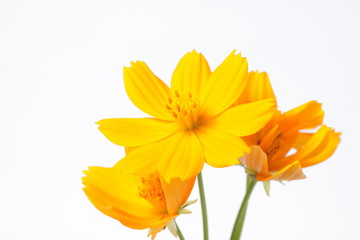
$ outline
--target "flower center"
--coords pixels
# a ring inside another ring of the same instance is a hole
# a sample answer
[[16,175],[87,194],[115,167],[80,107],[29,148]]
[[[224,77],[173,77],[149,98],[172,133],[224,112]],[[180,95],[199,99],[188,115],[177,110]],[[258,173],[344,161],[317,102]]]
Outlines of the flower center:
[[142,185],[138,187],[138,190],[140,197],[144,198],[153,204],[159,206],[162,210],[166,211],[166,206],[165,197],[161,182],[159,178],[158,174],[150,174],[150,175],[143,177],[141,177],[141,181]]
[[279,150],[281,148],[282,142],[282,133],[279,133],[276,137],[269,149],[268,149],[266,153],[267,153],[268,160],[270,161],[273,157]]
[[193,97],[191,92],[187,92],[186,94],[180,93],[176,90],[169,96],[166,106],[167,110],[175,117],[178,124],[181,130],[186,131],[192,130],[198,126],[199,111],[199,101],[197,98]]

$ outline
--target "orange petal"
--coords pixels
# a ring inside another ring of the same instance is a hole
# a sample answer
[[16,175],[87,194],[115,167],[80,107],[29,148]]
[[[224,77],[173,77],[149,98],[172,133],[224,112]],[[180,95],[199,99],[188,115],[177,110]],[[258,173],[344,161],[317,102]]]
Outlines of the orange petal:
[[85,171],[86,177],[83,177],[84,191],[89,199],[98,210],[109,216],[118,220],[128,227],[136,229],[142,229],[147,228],[160,219],[162,215],[158,208],[139,196],[136,186],[139,186],[140,182],[140,177],[128,174],[124,174],[120,171],[112,168],[90,167],[89,171]]
[[297,135],[296,140],[293,147],[298,150],[303,147],[308,140],[313,136],[313,133],[303,133],[299,132]]
[[268,152],[273,144],[276,140],[279,135],[279,125],[274,125],[260,140],[260,145],[262,149],[266,152]]
[[209,118],[216,115],[220,113],[232,105],[238,97],[243,91],[247,81],[248,70],[248,66],[246,58],[241,57],[240,55],[236,55],[234,50],[224,61],[210,76],[208,80],[204,82],[202,87],[201,87],[199,99],[200,100],[201,108],[205,115]]
[[131,67],[127,68],[126,66],[124,69],[124,82],[126,91],[129,97],[134,104],[140,109],[146,113],[157,118],[164,120],[174,120],[173,116],[170,114],[166,108],[166,104],[168,99],[170,90],[167,85],[163,82],[156,76],[155,76],[144,62],[138,61],[135,63],[131,62]]
[[224,131],[209,127],[202,126],[197,128],[196,133],[202,145],[205,154],[206,162],[210,165],[214,167],[225,167],[237,164],[239,163],[237,159],[241,156],[243,156],[245,152],[249,151],[249,148],[243,140],[239,138]]
[[[98,199],[98,196],[103,195],[103,197],[108,196],[103,192],[94,190],[88,187],[83,189],[89,199],[96,208],[104,214],[115,219],[119,221],[124,225],[130,228],[135,229],[144,229],[148,228],[163,217],[159,214],[149,214],[146,211],[142,212],[148,214],[147,216],[138,216],[131,214],[131,210],[124,209],[123,207],[115,207],[108,201],[103,198]],[[123,203],[116,206],[127,206]]]
[[315,101],[311,101],[307,103],[306,103],[291,110],[283,114],[283,125],[285,129],[293,128],[300,129],[310,129],[316,127],[322,123],[324,116],[324,112],[321,107],[321,104]]
[[265,125],[272,117],[274,112],[274,108],[275,104],[273,99],[267,99],[251,103],[239,105],[231,108],[214,118],[205,123],[205,125],[213,126],[224,131],[226,131],[237,136],[245,136],[250,135],[258,131],[265,126]]
[[335,132],[334,130],[324,125],[306,142],[303,148],[302,148],[294,155],[294,159],[300,160],[302,167],[308,167],[326,160],[333,154],[337,147],[340,141],[340,134]]
[[96,123],[100,125],[99,130],[112,142],[118,145],[125,146],[137,146],[155,142],[164,138],[165,138],[173,133],[178,129],[178,125],[174,122],[169,122],[156,119],[148,118],[135,119],[131,118],[120,118],[116,119],[103,119]]
[[151,227],[150,231],[151,237],[152,240],[154,240],[157,234],[158,233],[162,231],[171,221],[173,221],[176,216],[172,216],[160,220],[155,224]]
[[244,156],[239,158],[239,161],[248,169],[255,171],[256,175],[260,175],[264,177],[269,177],[270,175],[268,168],[267,156],[263,151],[260,146],[251,146],[250,151],[249,153],[245,153],[245,155]]
[[184,93],[191,92],[194,96],[198,97],[200,89],[203,83],[206,82],[211,72],[207,62],[203,55],[196,52],[197,51],[193,51],[186,54],[179,62],[172,76],[171,87],[172,89],[177,90]]
[[175,215],[179,209],[187,200],[193,188],[195,182],[196,176],[193,177],[182,181],[180,178],[175,178],[170,180],[170,182],[162,181],[163,190],[164,192],[166,201],[167,209],[170,215]]
[[257,180],[262,181],[274,180],[281,181],[286,181],[297,180],[306,178],[307,177],[303,174],[301,166],[299,161],[295,161],[276,173],[270,177],[263,178],[262,176],[257,176]]
[[252,71],[253,72],[250,72],[248,77],[249,79],[245,88],[245,89],[235,103],[235,105],[236,105],[253,102],[265,99],[272,98],[275,100],[275,105],[276,103],[276,98],[271,85],[270,80],[267,73],[265,72],[261,72],[260,74],[257,70],[256,72]]

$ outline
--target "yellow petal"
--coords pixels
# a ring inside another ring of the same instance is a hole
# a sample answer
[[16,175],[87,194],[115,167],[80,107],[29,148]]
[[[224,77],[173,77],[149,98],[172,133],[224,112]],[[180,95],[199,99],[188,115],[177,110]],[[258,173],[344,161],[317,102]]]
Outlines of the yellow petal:
[[83,178],[83,183],[85,186],[84,191],[96,208],[105,214],[118,220],[128,227],[139,229],[147,228],[152,224],[160,219],[162,215],[160,211],[146,200],[140,197],[137,188],[141,183],[139,177],[134,175],[124,174],[120,171],[112,168],[90,167],[89,171],[85,171],[86,177]]
[[311,101],[307,103],[306,103],[291,110],[283,114],[283,124],[286,129],[292,128],[301,129],[310,129],[316,127],[322,123],[324,116],[324,112],[321,107],[321,104],[315,101]]
[[[88,186],[83,189],[89,199],[96,208],[104,214],[115,219],[119,221],[124,225],[130,228],[135,229],[145,229],[149,227],[160,219],[161,219],[162,215],[158,214],[153,214],[146,211],[142,212],[148,215],[138,216],[128,213],[132,211],[120,207],[116,207],[112,206],[114,204],[108,201],[105,197],[107,196],[104,192],[95,190]],[[116,206],[126,206],[126,203],[120,203]],[[103,198],[99,198],[99,196],[103,196]]]
[[133,150],[138,147],[124,147],[125,153],[128,154]]
[[191,94],[197,97],[199,96],[199,91],[203,83],[206,82],[210,74],[210,69],[206,60],[203,55],[196,52],[197,51],[193,51],[188,53],[181,59],[176,68],[172,76],[171,87],[172,89],[177,90],[183,93],[191,92]]
[[245,88],[245,89],[235,103],[235,105],[239,105],[240,104],[253,102],[265,99],[271,98],[275,99],[275,103],[276,103],[276,99],[267,73],[265,72],[261,72],[260,74],[257,70],[256,72],[252,71],[253,72],[250,72],[248,77],[249,79]]
[[270,177],[264,178],[261,176],[257,176],[257,180],[262,181],[274,180],[281,181],[286,181],[297,180],[306,178],[307,177],[303,174],[301,166],[299,161],[296,161],[291,164],[290,164]]
[[199,141],[194,133],[190,131],[186,132],[177,132],[167,138],[157,142],[138,147],[133,150],[124,158],[117,163],[115,167],[123,168],[125,172],[140,174],[148,174],[158,170],[167,182],[174,178],[178,177],[183,180],[197,175],[202,169],[204,162],[204,155]]
[[166,201],[167,209],[170,215],[175,215],[178,211],[181,206],[186,202],[193,188],[195,182],[196,176],[193,177],[188,179],[183,180],[183,181],[179,178],[174,178],[169,181],[171,182],[162,181],[163,190],[164,192]]
[[96,123],[99,124],[99,130],[112,142],[118,145],[125,146],[137,146],[155,142],[164,138],[165,138],[173,133],[178,129],[178,125],[174,122],[169,122],[155,119],[147,118],[136,119],[128,118],[121,118],[117,119],[104,119]]
[[193,177],[199,174],[203,168],[204,160],[204,153],[201,145],[196,135],[191,131],[180,133],[178,135],[178,139],[174,138],[172,142],[167,145],[163,147],[162,152],[163,152],[161,157],[159,160],[159,171],[168,183],[170,179],[178,177],[183,180]]
[[224,131],[209,127],[202,126],[197,128],[196,133],[203,147],[205,155],[205,161],[210,165],[214,167],[225,167],[233,165],[238,164],[238,158],[244,155],[244,153],[249,151],[249,148],[243,140],[228,133]]
[[139,176],[125,174],[121,171],[117,169],[112,168],[94,167],[90,167],[88,171],[83,172],[87,175],[83,179],[83,184],[104,193],[108,196],[99,195],[98,198],[103,198],[112,203],[116,204],[118,202],[124,203],[127,202],[136,202],[137,207],[134,213],[142,215],[142,211],[154,211],[153,207],[149,203],[149,202],[142,198],[138,198],[139,194],[136,186],[141,184],[141,180]]
[[201,108],[205,115],[209,118],[218,114],[222,112],[227,108],[231,106],[243,91],[247,81],[248,67],[247,60],[239,55],[235,55],[234,50],[224,61],[210,76],[208,80],[204,82],[203,86],[201,88],[199,97]]
[[223,113],[205,123],[205,125],[213,126],[224,131],[226,131],[237,136],[244,136],[252,134],[258,131],[265,126],[265,125],[271,118],[273,116],[275,103],[273,99],[268,99],[250,103],[244,104],[233,107],[227,110]]
[[340,134],[335,132],[334,130],[324,125],[306,142],[303,148],[300,149],[297,154],[294,155],[294,159],[300,160],[302,167],[308,167],[326,160],[333,154],[337,147],[340,141]]
[[134,104],[140,109],[146,113],[157,118],[164,120],[174,120],[173,116],[170,114],[166,108],[166,104],[169,96],[170,91],[167,85],[163,82],[156,76],[155,76],[144,62],[138,61],[135,63],[131,63],[131,67],[124,67],[124,82],[126,91],[129,97]]
[[260,175],[265,177],[269,177],[270,175],[268,168],[267,156],[263,151],[260,146],[251,146],[250,151],[249,153],[245,153],[245,155],[244,156],[239,158],[239,160],[242,164],[246,166],[246,168],[251,170],[255,172],[257,174],[255,175]]

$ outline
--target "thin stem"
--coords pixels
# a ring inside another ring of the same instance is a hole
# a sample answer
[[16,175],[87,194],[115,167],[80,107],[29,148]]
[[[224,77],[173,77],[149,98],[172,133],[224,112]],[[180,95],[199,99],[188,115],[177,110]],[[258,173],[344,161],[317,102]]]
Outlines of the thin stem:
[[185,239],[177,223],[176,222],[175,220],[175,224],[177,229],[177,233],[180,240],[185,240]]
[[246,193],[245,195],[239,211],[235,222],[234,225],[231,237],[230,239],[233,240],[239,240],[241,235],[246,213],[247,208],[249,199],[252,192],[255,186],[257,181],[251,176],[247,175],[247,186]]
[[203,181],[202,177],[202,173],[200,172],[197,177],[199,190],[202,212],[203,226],[203,230],[204,240],[208,240],[209,239],[208,228],[208,223],[207,212],[205,196],[204,189]]

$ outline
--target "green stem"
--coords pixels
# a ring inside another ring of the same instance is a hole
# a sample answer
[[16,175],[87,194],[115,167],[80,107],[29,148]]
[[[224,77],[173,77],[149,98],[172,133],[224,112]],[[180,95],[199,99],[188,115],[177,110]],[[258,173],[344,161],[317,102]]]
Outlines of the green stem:
[[177,233],[180,240],[185,240],[185,239],[177,223],[176,222],[175,220],[175,224],[177,229]]
[[207,213],[205,196],[204,189],[203,181],[202,177],[202,173],[200,172],[197,177],[199,190],[202,212],[203,226],[203,230],[204,240],[208,240],[209,239],[208,228],[208,222]]
[[239,240],[241,235],[247,208],[249,199],[252,192],[256,184],[256,179],[251,176],[247,175],[247,184],[246,193],[245,195],[239,211],[235,222],[234,225],[231,237],[230,239],[233,240]]

